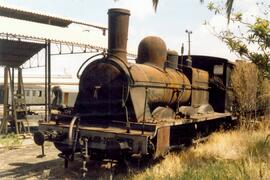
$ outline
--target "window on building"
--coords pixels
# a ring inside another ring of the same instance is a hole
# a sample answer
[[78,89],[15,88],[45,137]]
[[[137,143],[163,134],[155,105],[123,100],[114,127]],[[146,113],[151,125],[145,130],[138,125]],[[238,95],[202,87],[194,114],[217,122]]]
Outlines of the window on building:
[[25,94],[26,96],[30,96],[30,91],[29,90],[25,90]]
[[33,89],[32,94],[33,97],[36,96],[36,91],[34,90]]

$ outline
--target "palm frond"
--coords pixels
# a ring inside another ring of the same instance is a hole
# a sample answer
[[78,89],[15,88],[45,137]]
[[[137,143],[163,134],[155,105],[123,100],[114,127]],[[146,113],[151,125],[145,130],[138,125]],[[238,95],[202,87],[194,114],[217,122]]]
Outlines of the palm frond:
[[159,0],[152,0],[152,2],[155,12],[157,9],[157,7]]
[[226,5],[226,10],[228,23],[229,23],[231,14],[234,1],[235,0],[227,0]]

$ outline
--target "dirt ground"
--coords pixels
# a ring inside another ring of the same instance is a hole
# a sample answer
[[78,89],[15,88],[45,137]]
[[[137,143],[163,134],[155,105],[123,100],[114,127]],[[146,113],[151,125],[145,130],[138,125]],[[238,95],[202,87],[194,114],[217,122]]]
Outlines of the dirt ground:
[[[58,157],[59,151],[55,148],[53,144],[49,143],[45,143],[45,152],[46,156],[42,158],[36,157],[41,154],[41,148],[33,143],[31,138],[30,140],[29,138],[28,143],[24,143],[23,145],[16,149],[10,150],[4,149],[6,150],[0,149],[0,180],[13,179],[28,179],[32,180],[39,179],[81,179],[81,175],[80,170],[82,162],[79,158],[73,162],[69,163],[69,166],[66,170],[64,167],[64,160]],[[86,176],[86,179],[110,179],[110,171],[106,166],[98,164],[99,163],[89,162],[87,166],[89,171]]]

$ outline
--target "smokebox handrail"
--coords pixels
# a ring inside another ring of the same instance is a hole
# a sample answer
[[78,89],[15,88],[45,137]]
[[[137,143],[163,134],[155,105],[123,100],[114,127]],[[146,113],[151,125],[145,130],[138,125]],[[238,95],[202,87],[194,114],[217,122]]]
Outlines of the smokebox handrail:
[[79,80],[80,78],[80,74],[78,73],[80,73],[83,66],[89,61],[95,57],[102,55],[104,56],[102,57],[105,57],[105,53],[104,52],[94,55],[87,59],[85,61],[80,67],[78,70],[76,75]]

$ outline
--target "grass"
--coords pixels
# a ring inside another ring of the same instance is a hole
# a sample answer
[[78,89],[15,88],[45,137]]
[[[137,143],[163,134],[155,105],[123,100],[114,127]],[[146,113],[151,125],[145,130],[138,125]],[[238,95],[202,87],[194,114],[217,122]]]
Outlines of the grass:
[[270,137],[266,138],[270,133],[270,125],[269,121],[261,125],[255,130],[251,130],[243,128],[227,132],[219,132],[212,134],[207,142],[203,144],[200,144],[196,147],[192,147],[184,151],[170,154],[161,162],[140,172],[135,173],[127,178],[132,179],[144,179],[148,180],[157,179],[167,179],[172,180],[176,179],[191,180],[199,180],[203,179],[208,180],[239,179],[237,180],[256,179],[270,179]]
[[9,134],[0,136],[0,147],[3,148],[10,150],[16,148],[14,147],[20,146],[22,142],[20,138],[17,134],[11,133],[13,134]]

